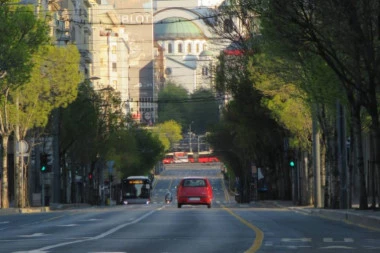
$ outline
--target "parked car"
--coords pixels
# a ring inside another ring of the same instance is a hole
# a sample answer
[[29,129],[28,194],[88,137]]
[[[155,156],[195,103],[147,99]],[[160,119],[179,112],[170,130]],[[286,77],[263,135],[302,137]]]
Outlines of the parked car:
[[179,209],[184,205],[207,205],[208,208],[211,208],[213,197],[213,190],[210,182],[207,178],[203,177],[186,177],[182,179],[177,187],[177,203]]

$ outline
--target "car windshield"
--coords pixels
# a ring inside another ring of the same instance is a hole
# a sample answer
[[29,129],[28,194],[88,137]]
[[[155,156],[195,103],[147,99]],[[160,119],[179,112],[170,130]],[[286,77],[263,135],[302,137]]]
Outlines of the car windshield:
[[188,187],[202,187],[206,186],[206,183],[204,179],[185,179],[183,183],[183,186]]

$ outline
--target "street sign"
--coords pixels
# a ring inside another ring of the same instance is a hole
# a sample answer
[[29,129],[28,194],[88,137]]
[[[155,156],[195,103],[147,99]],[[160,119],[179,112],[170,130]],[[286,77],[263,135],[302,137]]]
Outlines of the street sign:
[[16,150],[19,155],[21,155],[25,156],[29,150],[29,144],[24,140],[20,140],[22,141],[17,142],[16,146]]

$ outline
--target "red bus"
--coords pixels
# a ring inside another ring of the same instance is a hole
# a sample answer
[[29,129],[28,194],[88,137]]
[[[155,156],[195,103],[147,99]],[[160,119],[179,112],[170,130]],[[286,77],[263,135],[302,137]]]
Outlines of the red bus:
[[211,153],[213,152],[206,151],[204,152],[199,152],[198,155],[198,162],[201,163],[206,163],[219,162],[219,159],[213,154]]
[[163,160],[163,164],[169,164],[174,163],[174,154],[172,153],[167,153],[166,155],[165,153],[165,158]]
[[189,152],[188,154],[187,152],[188,162],[193,163],[195,162],[194,158],[194,154],[191,152]]
[[174,163],[188,163],[188,157],[186,152],[174,152]]

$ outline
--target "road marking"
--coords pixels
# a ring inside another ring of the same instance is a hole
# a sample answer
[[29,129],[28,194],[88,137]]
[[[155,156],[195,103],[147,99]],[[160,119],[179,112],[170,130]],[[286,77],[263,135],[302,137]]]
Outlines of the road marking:
[[67,224],[65,225],[58,225],[56,226],[63,227],[71,227],[78,226],[78,224]]
[[256,236],[254,241],[251,247],[246,251],[244,252],[249,253],[253,253],[257,252],[260,248],[263,242],[264,238],[264,233],[257,227],[247,221],[236,214],[231,210],[230,209],[223,206],[222,207],[222,208],[236,218],[241,222],[250,228],[255,232]]
[[310,238],[282,238],[281,241],[286,242],[310,242],[313,240]]
[[19,237],[27,238],[36,237],[40,237],[45,235],[47,234],[41,233],[33,233],[35,234],[25,235],[19,235]]
[[323,242],[330,243],[353,243],[354,241],[354,239],[350,238],[344,238],[344,241],[334,241],[333,238],[323,238]]
[[4,222],[0,222],[0,224],[8,224],[10,222],[8,221],[2,221]]
[[345,246],[341,246],[337,245],[335,246],[331,246],[321,247],[321,249],[354,249],[354,247]]
[[100,219],[92,218],[93,219],[83,220],[81,221],[84,222],[95,221],[99,221],[104,219]]
[[286,246],[281,246],[289,249],[307,248],[309,248],[312,246],[303,245],[305,246],[301,245],[290,245]]
[[18,251],[12,253],[48,253],[45,251],[34,250],[30,251]]
[[154,213],[158,210],[159,210],[163,209],[161,207],[147,213],[133,221],[122,224],[107,231],[103,233],[93,237],[87,239],[83,239],[74,241],[60,243],[52,245],[49,245],[35,250],[29,251],[27,252],[43,252],[52,249],[57,248],[68,245],[85,242],[96,240],[103,238],[112,234],[125,227],[136,223],[146,218]]

